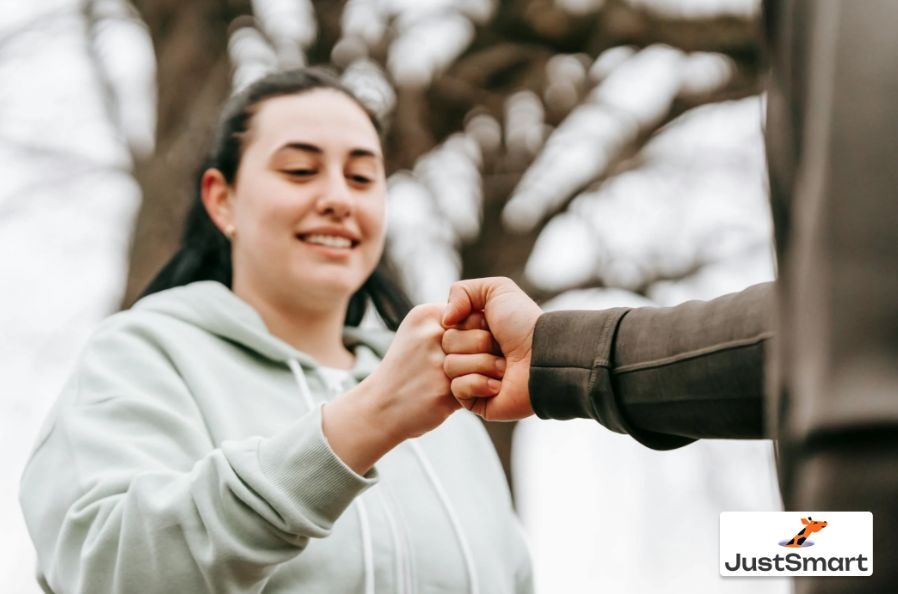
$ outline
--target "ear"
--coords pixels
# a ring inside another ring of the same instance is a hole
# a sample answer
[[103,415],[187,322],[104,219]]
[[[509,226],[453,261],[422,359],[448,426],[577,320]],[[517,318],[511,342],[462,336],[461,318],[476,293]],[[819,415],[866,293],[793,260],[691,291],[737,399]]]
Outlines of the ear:
[[809,518],[802,518],[802,520],[801,520],[804,525],[809,525]]
[[231,234],[228,230],[233,230],[233,209],[231,188],[220,171],[211,167],[203,173],[201,180],[201,198],[205,208],[211,219],[219,229],[227,236]]

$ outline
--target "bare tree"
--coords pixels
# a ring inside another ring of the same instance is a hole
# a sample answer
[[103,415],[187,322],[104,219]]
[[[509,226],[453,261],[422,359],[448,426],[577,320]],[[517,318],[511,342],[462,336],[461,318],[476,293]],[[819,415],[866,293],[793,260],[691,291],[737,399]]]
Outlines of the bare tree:
[[[234,66],[227,46],[236,29],[250,28],[271,47],[272,67],[301,63],[330,63],[347,75],[360,70],[388,85],[389,128],[385,147],[397,193],[416,186],[436,221],[433,246],[442,246],[444,253],[429,252],[430,263],[416,265],[405,260],[399,236],[391,241],[392,256],[412,271],[404,277],[411,284],[417,271],[440,257],[457,277],[509,276],[542,301],[577,288],[615,286],[598,264],[592,274],[569,285],[545,288],[524,273],[535,245],[547,225],[577,199],[641,165],[644,146],[679,115],[702,105],[759,93],[761,63],[754,14],[670,15],[624,0],[589,3],[540,0],[447,2],[432,8],[391,9],[388,3],[366,0],[308,3],[314,21],[309,39],[297,40],[301,58],[287,58],[285,34],[252,10],[276,5],[278,0],[135,1],[134,5],[148,28],[156,56],[158,96],[155,152],[134,159],[134,174],[143,192],[143,205],[136,225],[125,303],[130,303],[174,250],[196,172],[216,113],[231,89]],[[695,260],[673,268],[647,270],[627,288],[643,294],[658,280],[688,275],[703,263]],[[621,100],[616,81],[668,73],[665,84],[639,89],[635,96]],[[488,427],[508,473],[511,424]],[[689,77],[697,62],[712,63],[719,77]],[[459,184],[469,195],[460,200],[440,195],[446,185]],[[455,159],[457,178],[447,178],[444,166],[427,167],[444,158]],[[582,149],[574,160],[571,145]]]

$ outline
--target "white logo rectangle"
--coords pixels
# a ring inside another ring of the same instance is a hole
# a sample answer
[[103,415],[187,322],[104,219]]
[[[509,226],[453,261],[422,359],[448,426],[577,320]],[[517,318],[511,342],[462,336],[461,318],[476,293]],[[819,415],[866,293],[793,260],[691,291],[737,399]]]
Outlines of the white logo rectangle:
[[720,512],[720,575],[725,576],[870,576],[873,571],[873,515],[869,512]]

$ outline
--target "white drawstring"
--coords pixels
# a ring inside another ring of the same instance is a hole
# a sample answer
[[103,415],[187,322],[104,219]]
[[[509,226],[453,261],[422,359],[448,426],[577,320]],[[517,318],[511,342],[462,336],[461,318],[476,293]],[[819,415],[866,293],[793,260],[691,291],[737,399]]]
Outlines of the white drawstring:
[[288,364],[293,374],[298,387],[307,407],[310,412],[316,407],[304,373],[299,363],[295,360],[288,360]]
[[407,556],[407,543],[400,542],[399,529],[397,522],[384,496],[384,492],[379,485],[371,490],[377,493],[389,529],[394,551],[396,551],[395,561],[396,581],[396,588],[395,593],[399,594],[411,591],[412,578],[409,570],[409,566]]
[[445,490],[435,471],[419,445],[413,439],[408,442],[437,494],[449,518],[459,544],[468,576],[469,594],[479,594],[479,584],[472,554],[458,518]]
[[[368,515],[364,501],[356,497],[355,508],[358,516],[362,541],[364,572],[364,594],[375,594],[373,548]],[[301,394],[309,411],[314,410],[315,404],[304,373],[299,363],[295,359],[288,360],[288,365],[295,379]]]
[[360,498],[356,498],[356,509],[360,525],[360,531],[362,539],[364,566],[364,590],[365,594],[375,594],[373,550],[372,540],[370,532],[370,524],[365,503]]

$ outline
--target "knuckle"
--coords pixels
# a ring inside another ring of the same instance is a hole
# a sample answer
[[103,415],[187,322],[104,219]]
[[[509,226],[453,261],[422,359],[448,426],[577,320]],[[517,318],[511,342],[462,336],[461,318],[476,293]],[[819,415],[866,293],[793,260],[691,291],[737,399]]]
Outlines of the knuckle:
[[427,361],[433,366],[437,368],[442,368],[444,364],[446,356],[439,350],[433,350],[428,353],[427,357]]
[[442,338],[444,334],[444,330],[438,322],[434,320],[429,320],[427,327],[427,334],[429,338],[435,340],[438,345],[442,342]]
[[415,309],[419,310],[419,315],[426,319],[438,319],[442,312],[442,306],[437,304],[431,303],[417,305]]
[[489,386],[489,378],[484,376],[480,376],[479,381],[480,389],[482,394],[488,394],[493,393]]
[[443,359],[442,365],[444,373],[448,376],[452,377],[456,376],[455,370],[457,369],[456,362],[456,356],[447,353]]
[[456,330],[452,329],[449,329],[442,333],[441,344],[443,349],[447,351],[452,350],[455,344],[456,340]]
[[408,316],[412,321],[419,323],[429,319],[433,317],[433,304],[420,304],[415,306],[409,311]]
[[458,398],[463,399],[468,399],[468,392],[466,389],[466,384],[463,377],[458,377],[451,380],[450,385],[450,389],[453,395]]
[[491,351],[492,347],[492,337],[488,332],[484,331],[480,331],[477,340],[477,346],[479,350],[483,352],[487,352]]
[[460,383],[458,378],[452,378],[450,381],[450,390],[454,396],[459,397],[460,387]]

